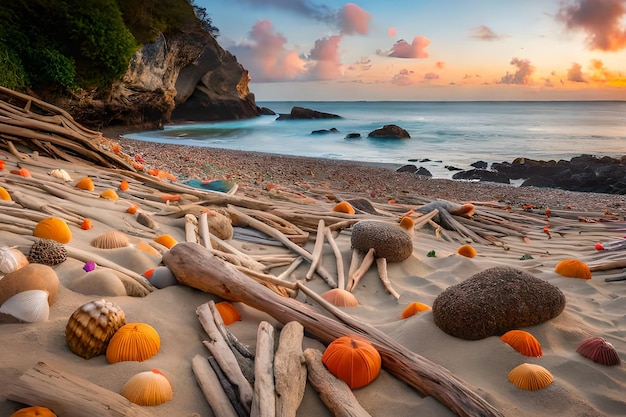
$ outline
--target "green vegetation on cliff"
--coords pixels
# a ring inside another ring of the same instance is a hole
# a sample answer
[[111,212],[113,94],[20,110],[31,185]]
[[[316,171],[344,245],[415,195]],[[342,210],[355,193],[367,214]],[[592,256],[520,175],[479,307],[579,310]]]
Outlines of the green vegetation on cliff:
[[164,34],[200,20],[205,30],[217,35],[217,29],[213,27],[205,9],[197,7],[189,0],[11,0],[0,4],[0,85],[19,90],[30,89],[82,89],[105,88],[122,76],[128,67],[129,61],[138,47],[147,42],[154,41],[159,34]]

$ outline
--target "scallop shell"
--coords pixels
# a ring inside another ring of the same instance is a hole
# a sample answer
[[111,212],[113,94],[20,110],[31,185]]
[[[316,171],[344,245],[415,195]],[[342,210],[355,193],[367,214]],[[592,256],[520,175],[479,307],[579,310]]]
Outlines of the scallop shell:
[[150,358],[157,354],[160,347],[160,337],[156,330],[150,325],[143,323],[128,323],[117,330],[109,342],[106,352],[106,358],[111,363],[116,363],[124,361],[137,361],[141,362]]
[[15,248],[11,248],[7,246],[2,246],[0,249],[0,274],[5,274],[10,273],[28,264],[29,262],[27,257],[19,250]]
[[406,307],[405,308],[402,313],[402,318],[405,319],[410,317],[418,313],[431,310],[431,307],[425,304],[418,302],[412,302]]
[[67,250],[64,245],[54,240],[48,239],[40,239],[31,246],[28,258],[31,263],[36,263],[51,266],[57,265],[65,261],[67,257]]
[[26,290],[15,295],[6,300],[0,307],[0,312],[6,314],[10,315],[21,321],[30,323],[47,321],[49,316],[48,292],[42,290]]
[[335,288],[324,292],[320,296],[330,303],[336,306],[343,307],[355,307],[359,305],[357,298],[350,292],[344,289],[339,288]]
[[87,359],[100,355],[106,352],[107,347],[110,340],[118,329],[126,324],[125,313],[120,307],[103,299],[87,302],[80,307],[72,314],[67,323],[65,333],[66,341],[71,351],[77,355]]
[[553,377],[551,373],[540,365],[524,363],[511,370],[508,376],[508,380],[519,388],[527,390],[537,390],[542,389],[549,385],[553,382]]
[[128,236],[125,234],[116,230],[112,230],[104,233],[97,237],[91,241],[91,246],[102,249],[113,249],[117,248],[126,247],[130,244]]
[[154,406],[159,405],[171,400],[173,397],[173,390],[170,382],[166,376],[160,371],[156,369],[152,369],[151,371],[141,372],[131,377],[123,386],[121,394],[131,402],[143,406]]
[[0,200],[8,201],[12,201],[12,199],[8,191],[4,188],[0,186]]
[[594,337],[583,340],[576,349],[576,352],[589,359],[597,363],[608,366],[613,366],[620,365],[621,359],[617,351],[614,346],[603,338],[599,337]]
[[501,336],[501,340],[523,355],[531,357],[542,357],[542,349],[540,344],[532,334],[522,330],[511,330]]
[[67,182],[72,181],[72,179],[68,172],[63,169],[52,169],[48,174],[53,177],[60,179]]
[[119,197],[115,191],[116,190],[110,189],[106,189],[108,190],[104,190],[100,195],[100,198],[103,198],[108,199],[114,201],[116,201],[120,198]]
[[225,325],[229,325],[237,321],[241,321],[241,315],[233,305],[229,302],[224,301],[214,304],[219,313],[221,318]]
[[54,217],[50,217],[40,221],[36,226],[33,232],[34,236],[44,239],[51,239],[63,244],[69,243],[72,239],[72,235],[68,225],[64,220]]

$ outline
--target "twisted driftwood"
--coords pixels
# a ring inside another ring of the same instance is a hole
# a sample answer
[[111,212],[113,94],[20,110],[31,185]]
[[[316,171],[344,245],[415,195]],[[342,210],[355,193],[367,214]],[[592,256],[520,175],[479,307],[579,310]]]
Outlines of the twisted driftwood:
[[389,372],[424,394],[436,398],[459,416],[466,417],[477,417],[502,416],[502,414],[446,369],[434,363],[403,346],[380,331],[356,320],[337,309],[333,313],[339,320],[332,319],[309,306],[294,299],[280,296],[213,256],[206,248],[194,243],[179,243],[163,256],[163,261],[172,271],[178,280],[187,285],[226,299],[241,301],[254,308],[266,312],[282,323],[287,323],[294,320],[302,324],[306,330],[326,343],[345,335],[357,335],[368,339],[378,350],[381,354],[383,365]]

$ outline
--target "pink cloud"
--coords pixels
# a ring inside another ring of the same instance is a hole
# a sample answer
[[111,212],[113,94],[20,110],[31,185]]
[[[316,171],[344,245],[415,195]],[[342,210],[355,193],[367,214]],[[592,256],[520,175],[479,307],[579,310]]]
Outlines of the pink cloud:
[[531,65],[529,60],[517,58],[513,58],[510,62],[510,64],[516,66],[517,70],[512,74],[508,72],[505,76],[502,77],[500,82],[503,84],[511,84],[526,85],[531,84],[531,77],[535,70],[535,67]]
[[430,41],[427,37],[421,36],[416,36],[410,44],[403,39],[397,41],[386,56],[398,58],[427,58],[429,55],[426,49],[430,43]]
[[388,30],[388,36],[391,37],[395,37],[397,32],[395,27],[389,27]]
[[568,81],[570,81],[582,83],[587,82],[582,72],[582,67],[581,65],[577,63],[573,63],[571,68],[569,69],[567,73],[567,77]]
[[281,81],[295,79],[304,74],[306,70],[305,61],[300,58],[295,50],[289,50],[285,48],[286,38],[275,32],[272,23],[268,20],[261,20],[254,25],[249,34],[250,39],[247,43],[234,46],[231,50],[237,57],[240,63],[248,70],[253,81],[261,82],[274,81]]
[[363,35],[367,34],[369,29],[369,22],[371,19],[371,14],[366,11],[354,3],[347,3],[338,13],[338,22],[342,33],[347,34],[353,34],[355,33]]
[[481,25],[475,28],[471,31],[473,32],[470,36],[473,38],[481,40],[490,41],[501,39],[502,37],[494,32],[493,30],[488,27],[484,25]]
[[626,0],[578,0],[571,4],[563,4],[556,18],[565,23],[566,27],[571,30],[580,30],[586,33],[588,46],[592,50],[617,51],[626,48],[626,29],[623,25],[622,20],[626,15]]
[[391,81],[391,83],[396,85],[403,86],[411,85],[413,83],[411,79],[410,74],[413,72],[406,69],[401,69],[400,72],[394,75]]
[[439,75],[437,73],[431,72],[429,72],[425,74],[424,77],[425,80],[435,80],[439,79]]
[[318,39],[310,53],[310,59],[314,61],[309,64],[310,76],[315,79],[320,79],[324,80],[338,78],[341,74],[341,61],[339,51],[339,44],[342,39],[342,35],[334,35],[327,38]]

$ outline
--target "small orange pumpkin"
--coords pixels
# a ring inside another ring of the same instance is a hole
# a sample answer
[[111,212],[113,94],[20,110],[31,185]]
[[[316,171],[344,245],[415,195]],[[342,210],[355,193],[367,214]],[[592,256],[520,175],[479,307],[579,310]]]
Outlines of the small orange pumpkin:
[[322,355],[322,362],[333,375],[342,380],[352,389],[359,388],[367,385],[377,378],[381,369],[381,356],[374,346],[366,340],[354,337],[346,336],[342,336],[330,343]]
[[555,272],[565,277],[584,279],[591,279],[591,272],[589,266],[585,263],[577,259],[564,259],[557,264],[555,268]]
[[425,304],[418,302],[412,302],[403,310],[402,314],[402,318],[405,319],[410,317],[418,313],[431,310],[431,307]]
[[352,215],[355,214],[355,210],[351,204],[346,201],[342,201],[334,206],[332,211],[334,212],[338,212],[350,214]]
[[78,181],[75,185],[77,188],[89,191],[94,191],[95,187],[92,179],[88,177],[85,177]]
[[57,417],[57,415],[47,408],[42,406],[32,406],[30,407],[22,408],[13,413],[10,417]]
[[241,320],[240,314],[232,304],[228,302],[224,301],[225,302],[221,302],[214,304],[220,314],[221,318],[225,325],[229,325],[237,321]]
[[463,245],[457,249],[457,254],[470,258],[474,258],[477,254],[476,250],[470,245]]

